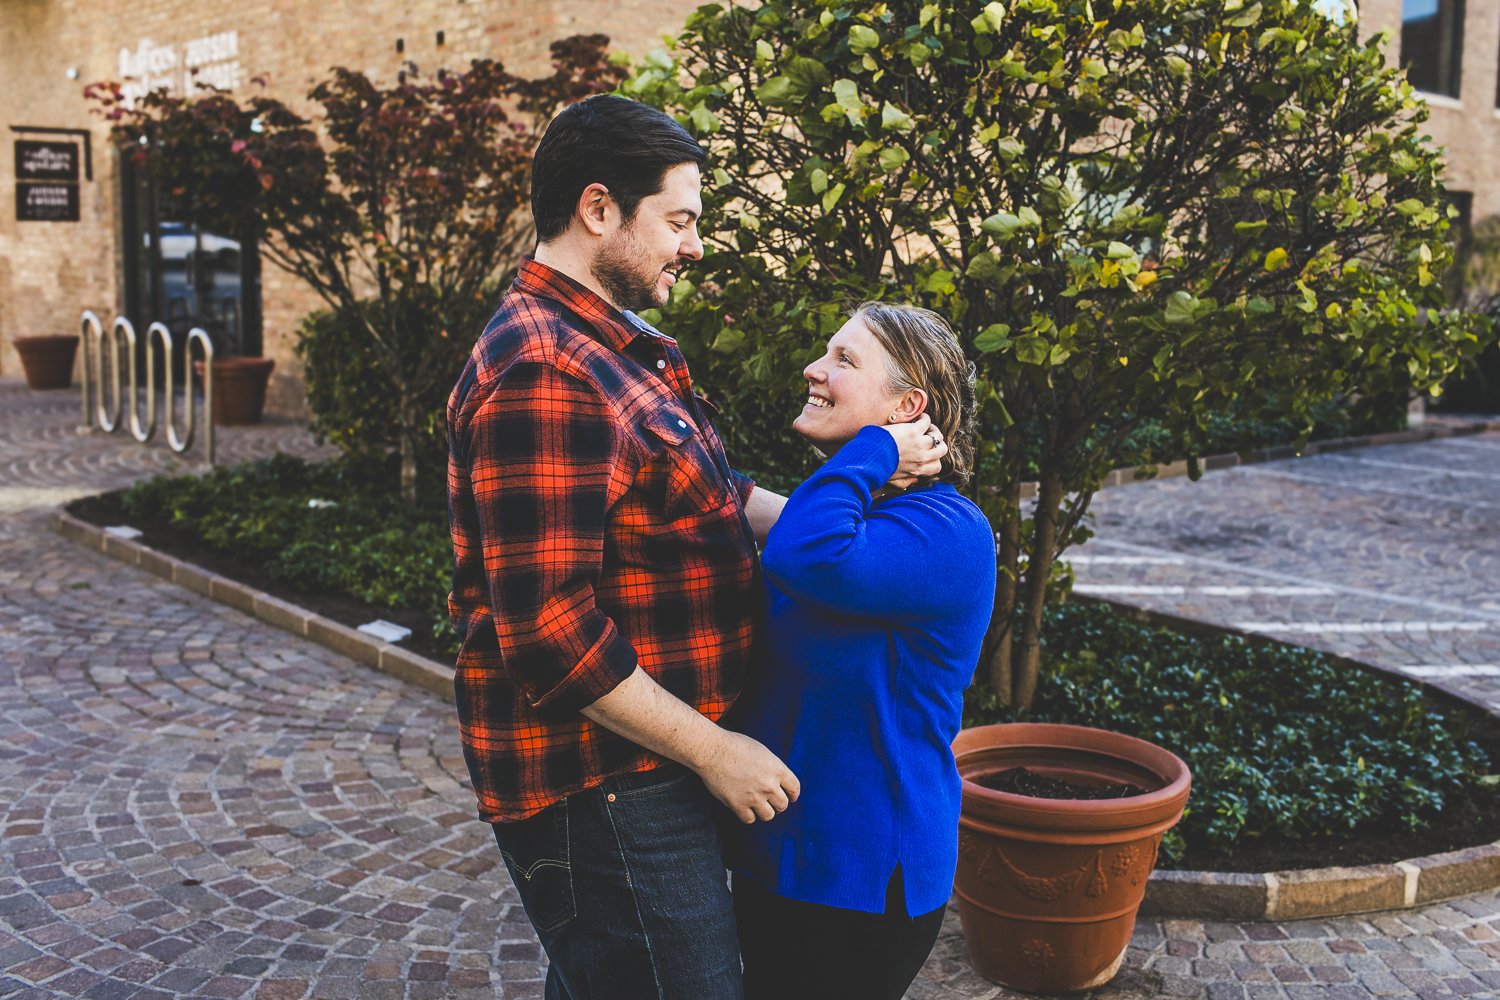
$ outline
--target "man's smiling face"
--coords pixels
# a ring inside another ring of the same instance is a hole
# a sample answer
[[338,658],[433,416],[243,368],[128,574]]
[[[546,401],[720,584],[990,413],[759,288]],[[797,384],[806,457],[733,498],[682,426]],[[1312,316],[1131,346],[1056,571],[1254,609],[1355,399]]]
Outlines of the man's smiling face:
[[619,225],[600,248],[592,266],[593,275],[619,309],[638,310],[657,307],[665,303],[682,267],[702,257],[703,247],[697,233],[697,222],[702,212],[700,171],[696,164],[689,162],[671,167],[664,173],[662,190],[641,200],[632,219]]

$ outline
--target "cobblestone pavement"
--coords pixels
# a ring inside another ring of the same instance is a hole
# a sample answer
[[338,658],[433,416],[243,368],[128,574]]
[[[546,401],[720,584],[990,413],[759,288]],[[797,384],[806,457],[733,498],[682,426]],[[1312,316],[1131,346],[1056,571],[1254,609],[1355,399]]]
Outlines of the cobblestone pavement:
[[1094,499],[1097,537],[1068,555],[1076,570],[1079,590],[1186,617],[1227,624],[1386,666],[1415,677],[1436,681],[1500,712],[1500,433],[1491,433],[1309,457],[1208,473],[1198,484],[1179,478],[1104,491]]
[[[58,503],[174,466],[166,447],[76,432],[77,392],[30,393],[13,380],[0,380],[0,997],[506,997],[540,997],[544,960],[488,835],[475,816],[447,703],[130,567],[71,545],[46,530],[46,513]],[[1500,892],[1416,911],[1285,925],[1142,921],[1120,978],[1093,997],[1307,998],[1500,996]],[[971,973],[951,914],[937,949],[908,996],[917,1000],[1014,997]],[[226,462],[287,449],[310,454],[314,446],[295,425],[224,430],[219,446]],[[1153,535],[1114,536],[1089,548],[1116,554],[1163,548]],[[1167,484],[1115,490],[1110,506]]]

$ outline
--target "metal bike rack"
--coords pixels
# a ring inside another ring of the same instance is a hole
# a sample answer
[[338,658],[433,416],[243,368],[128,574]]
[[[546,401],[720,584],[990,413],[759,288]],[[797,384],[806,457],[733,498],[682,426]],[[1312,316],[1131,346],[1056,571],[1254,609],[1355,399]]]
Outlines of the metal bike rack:
[[[147,328],[145,420],[140,413],[141,403],[135,359],[138,336],[131,321],[117,315],[107,334],[97,314],[87,310],[81,314],[83,371],[82,420],[79,431],[92,431],[95,425],[110,434],[120,427],[122,406],[128,400],[129,433],[137,442],[148,443],[156,431],[156,391],[153,347],[160,343],[164,373],[164,414],[169,447],[179,455],[192,447],[195,431],[195,413],[191,377],[185,374],[184,400],[186,412],[181,434],[175,422],[175,342],[167,325],[155,321]],[[204,371],[203,423],[204,461],[212,467],[215,456],[214,427],[212,417],[214,347],[203,328],[191,328],[183,344],[185,373],[195,342],[199,345]],[[123,384],[122,366],[128,369],[128,392]],[[126,360],[120,360],[123,346]],[[104,374],[107,360],[109,377]]]

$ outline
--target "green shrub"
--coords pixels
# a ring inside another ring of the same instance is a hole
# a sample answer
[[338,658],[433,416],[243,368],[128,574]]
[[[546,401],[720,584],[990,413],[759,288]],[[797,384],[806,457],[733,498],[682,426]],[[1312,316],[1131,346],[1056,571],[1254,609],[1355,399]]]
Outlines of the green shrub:
[[[1474,788],[1489,764],[1483,751],[1466,737],[1462,726],[1424,700],[1418,686],[1342,666],[1329,656],[1303,648],[1248,642],[1233,636],[1203,638],[1140,623],[1105,605],[1068,604],[1049,609],[1044,635],[1045,673],[1030,720],[1086,725],[1132,734],[1174,751],[1193,769],[1194,786],[1183,821],[1163,841],[1163,864],[1203,855],[1222,857],[1265,837],[1316,844],[1358,832],[1423,828],[1433,823],[1450,797]],[[993,694],[977,688],[970,691],[966,725],[1015,720],[1019,714],[999,707]]]
[[[216,470],[204,476],[154,477],[126,491],[122,502],[132,516],[167,523],[215,553],[258,568],[270,578],[304,591],[343,595],[381,609],[425,611],[431,615],[433,636],[451,650],[455,641],[445,603],[453,564],[444,498],[429,490],[415,509],[401,499],[391,456],[351,456],[329,463],[310,463],[280,454],[274,458]],[[311,506],[310,501],[331,502],[332,506]]]

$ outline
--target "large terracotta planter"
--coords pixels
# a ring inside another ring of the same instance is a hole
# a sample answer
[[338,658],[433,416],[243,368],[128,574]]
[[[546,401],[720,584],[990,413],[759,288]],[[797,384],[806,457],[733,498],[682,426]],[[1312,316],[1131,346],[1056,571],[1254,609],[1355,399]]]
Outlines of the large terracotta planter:
[[[1190,774],[1186,765],[1172,753],[1136,738],[1085,727],[1044,724],[1008,724],[977,727],[960,732],[953,746],[963,780],[959,862],[955,885],[964,935],[975,970],[990,980],[1023,992],[1058,993],[1096,988],[1111,980],[1121,965],[1163,833],[1179,821],[1189,793]],[[976,780],[1020,765],[1045,776],[1084,785],[1131,784],[1149,790],[1144,795],[1107,800],[1042,799],[990,790]]]
[[[262,418],[268,380],[274,366],[274,359],[258,357],[229,357],[214,360],[212,364],[213,379],[212,418],[216,425],[238,425],[259,423]],[[201,378],[203,372],[203,363],[195,360],[194,367]]]
[[28,386],[39,390],[65,388],[71,384],[72,371],[79,339],[77,335],[41,335],[15,338],[14,345],[19,355]]

